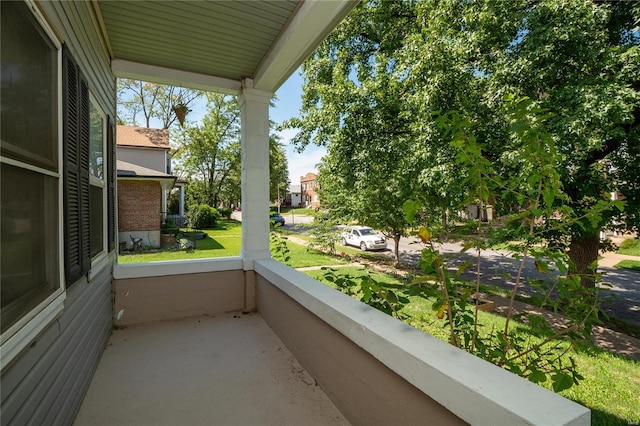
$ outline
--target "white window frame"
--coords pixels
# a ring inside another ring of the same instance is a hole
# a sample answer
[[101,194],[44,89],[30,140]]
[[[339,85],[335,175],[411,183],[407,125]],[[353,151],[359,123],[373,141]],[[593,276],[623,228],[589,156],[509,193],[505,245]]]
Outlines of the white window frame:
[[62,45],[37,8],[31,0],[26,0],[26,4],[33,14],[36,20],[57,51],[57,85],[56,89],[58,110],[57,115],[58,128],[57,137],[58,168],[57,172],[52,172],[30,164],[2,157],[0,159],[3,164],[9,164],[57,178],[58,182],[58,234],[57,238],[58,244],[58,271],[59,287],[48,297],[4,332],[0,340],[0,370],[2,370],[52,322],[58,317],[63,310],[66,296],[64,285],[64,243],[62,235],[64,227],[63,218],[63,187],[62,170],[64,166],[63,161],[63,150],[62,90]]
[[107,116],[103,109],[95,97],[90,90],[89,95],[90,105],[95,108],[102,118],[102,127],[103,171],[103,176],[102,180],[90,173],[90,186],[100,187],[102,190],[102,209],[103,213],[102,218],[102,250],[94,256],[92,256],[91,263],[91,268],[88,275],[88,280],[91,281],[96,273],[100,271],[109,261],[107,250],[108,240],[108,232],[107,185],[107,159],[107,129],[108,121]]

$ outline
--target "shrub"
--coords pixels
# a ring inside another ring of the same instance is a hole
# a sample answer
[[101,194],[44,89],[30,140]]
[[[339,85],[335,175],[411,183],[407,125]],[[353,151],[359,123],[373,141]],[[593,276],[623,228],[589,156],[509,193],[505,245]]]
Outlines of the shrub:
[[163,222],[161,226],[161,233],[164,234],[170,234],[177,235],[179,231],[179,227],[175,225],[175,223],[172,218],[166,218]]
[[190,210],[188,217],[192,228],[199,229],[203,229],[215,227],[216,223],[220,219],[221,215],[216,209],[209,206],[209,205],[204,204]]
[[227,219],[227,220],[231,218],[232,210],[231,208],[218,208],[217,210],[223,218]]

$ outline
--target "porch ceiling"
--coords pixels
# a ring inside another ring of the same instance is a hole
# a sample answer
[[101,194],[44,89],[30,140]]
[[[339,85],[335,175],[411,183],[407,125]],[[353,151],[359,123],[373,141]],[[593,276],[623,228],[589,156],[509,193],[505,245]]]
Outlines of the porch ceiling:
[[101,23],[112,61],[112,69],[117,76],[233,93],[237,93],[243,78],[251,78],[255,88],[272,92],[277,89],[357,3],[357,1],[261,0],[209,1],[95,0],[97,16]]

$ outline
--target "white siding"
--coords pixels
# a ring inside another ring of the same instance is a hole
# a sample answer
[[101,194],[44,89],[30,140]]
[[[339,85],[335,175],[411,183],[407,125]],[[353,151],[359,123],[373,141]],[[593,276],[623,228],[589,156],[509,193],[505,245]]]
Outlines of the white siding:
[[126,162],[161,172],[166,174],[166,151],[161,149],[153,149],[137,148],[118,146],[117,149],[117,159]]

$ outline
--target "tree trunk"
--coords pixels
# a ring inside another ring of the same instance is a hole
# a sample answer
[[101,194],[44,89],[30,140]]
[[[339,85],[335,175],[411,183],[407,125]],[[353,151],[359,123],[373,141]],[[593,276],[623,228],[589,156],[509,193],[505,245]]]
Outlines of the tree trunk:
[[573,264],[569,271],[569,275],[580,275],[581,285],[586,288],[594,287],[595,283],[595,279],[596,267],[589,267],[596,264],[599,252],[599,234],[597,233],[594,235],[588,235],[573,237],[569,247],[569,257]]
[[399,252],[399,244],[401,236],[395,236],[394,239],[394,251],[396,260],[396,264],[398,264],[400,263]]

